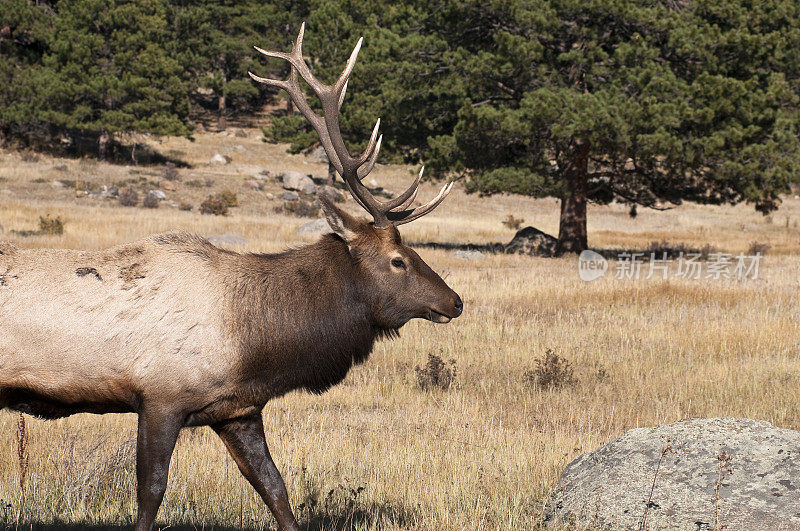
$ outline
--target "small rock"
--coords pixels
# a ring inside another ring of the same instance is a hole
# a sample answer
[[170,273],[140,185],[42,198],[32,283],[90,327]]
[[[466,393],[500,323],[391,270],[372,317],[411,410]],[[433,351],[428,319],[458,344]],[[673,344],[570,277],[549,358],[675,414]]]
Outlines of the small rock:
[[253,178],[259,180],[265,180],[269,179],[271,175],[269,171],[265,169],[260,169],[253,174]]
[[104,185],[102,190],[100,194],[99,194],[102,199],[113,199],[118,197],[119,193],[119,189],[115,186],[108,187]]
[[159,187],[164,190],[171,191],[176,191],[177,188],[174,182],[169,181],[165,180],[163,180],[159,182]]
[[264,183],[262,181],[254,180],[245,180],[243,184],[244,187],[248,189],[257,190],[262,190],[263,188]]
[[64,188],[65,186],[65,184],[60,181],[56,180],[55,180],[50,184],[55,188]]
[[221,154],[217,153],[210,159],[210,163],[212,164],[223,165],[229,164],[231,160],[230,158]]
[[306,194],[314,194],[316,191],[316,186],[311,178],[306,175],[299,172],[291,171],[285,171],[281,177],[284,189],[291,190],[300,191]]
[[239,144],[234,147],[235,150],[240,151],[245,151],[246,149],[244,145]]
[[291,191],[287,191],[282,194],[282,199],[286,201],[295,201],[299,199],[299,195],[297,192]]
[[308,157],[312,162],[328,164],[329,161],[326,152],[322,146],[318,146],[318,147],[314,149],[309,153]]
[[322,218],[302,224],[296,231],[296,234],[309,235],[319,235],[333,232],[326,220],[327,219]]
[[230,234],[224,234],[220,235],[214,235],[207,237],[208,241],[217,246],[224,246],[233,247],[246,245],[249,241],[247,239],[241,236]]
[[330,202],[343,202],[345,198],[343,194],[339,190],[332,186],[328,185],[323,185],[318,187],[317,194],[318,197],[323,197],[327,198]]
[[481,260],[485,258],[484,253],[476,250],[456,250],[451,253],[452,257],[465,260]]
[[374,188],[379,186],[377,181],[375,179],[371,179],[368,184]]
[[270,193],[266,193],[265,195],[266,199],[272,200],[273,198],[274,200],[274,194]]
[[160,201],[162,201],[166,199],[166,195],[163,191],[159,190],[152,190],[148,191],[147,196],[151,196]]

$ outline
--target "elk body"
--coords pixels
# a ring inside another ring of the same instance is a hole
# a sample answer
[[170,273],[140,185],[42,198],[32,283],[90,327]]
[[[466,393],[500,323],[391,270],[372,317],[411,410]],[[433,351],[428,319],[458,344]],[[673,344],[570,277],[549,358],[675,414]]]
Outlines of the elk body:
[[[297,529],[284,483],[268,451],[260,412],[268,400],[299,388],[319,393],[342,380],[352,365],[365,360],[378,339],[391,336],[410,319],[423,318],[442,323],[462,314],[462,300],[402,241],[396,226],[432,211],[450,190],[449,185],[429,204],[410,209],[420,178],[400,197],[381,203],[360,183],[375,163],[380,143],[375,128],[367,151],[357,159],[349,155],[340,136],[337,115],[358,46],[339,80],[331,87],[318,83],[301,59],[302,28],[291,54],[263,52],[290,60],[293,73],[288,81],[257,80],[286,88],[295,104],[317,130],[328,155],[358,203],[372,215],[374,223],[363,222],[322,199],[323,210],[334,232],[311,245],[273,255],[241,254],[219,249],[202,238],[183,233],[167,233],[104,251],[24,250],[0,243],[0,409],[8,408],[45,418],[58,418],[81,412],[101,413],[128,412],[138,413],[137,466],[138,531],[151,529],[166,487],[169,462],[180,429],[187,426],[209,426],[219,434],[240,469],[268,505],[282,529]],[[322,100],[324,115],[312,112],[297,84],[298,72]]]

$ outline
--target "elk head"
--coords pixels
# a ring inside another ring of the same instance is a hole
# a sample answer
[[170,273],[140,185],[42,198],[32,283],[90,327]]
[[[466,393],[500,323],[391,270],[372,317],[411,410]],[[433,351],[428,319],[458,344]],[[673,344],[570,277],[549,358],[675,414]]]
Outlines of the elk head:
[[[376,123],[365,151],[357,157],[351,156],[344,143],[340,129],[338,114],[346,92],[347,83],[363,41],[359,39],[342,73],[332,85],[325,85],[314,77],[302,56],[303,24],[290,53],[268,51],[255,47],[264,55],[289,61],[291,67],[289,79],[275,80],[248,74],[256,81],[286,90],[294,104],[316,130],[328,158],[344,181],[354,200],[372,216],[372,224],[359,220],[320,197],[327,220],[333,230],[347,244],[361,282],[368,287],[370,301],[378,326],[395,330],[412,318],[424,318],[439,323],[445,323],[460,315],[463,307],[460,297],[411,249],[403,244],[397,226],[414,220],[430,212],[441,203],[451,190],[454,183],[446,184],[434,199],[422,206],[412,208],[422,175],[422,170],[408,189],[392,199],[381,201],[374,197],[362,182],[374,167],[383,138],[378,136],[380,118]],[[299,84],[298,73],[316,94],[322,104],[322,117],[311,109]]]

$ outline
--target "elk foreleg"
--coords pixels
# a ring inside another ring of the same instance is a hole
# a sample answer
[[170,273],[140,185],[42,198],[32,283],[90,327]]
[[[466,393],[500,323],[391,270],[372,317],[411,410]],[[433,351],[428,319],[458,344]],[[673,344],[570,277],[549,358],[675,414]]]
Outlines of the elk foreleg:
[[270,509],[282,530],[290,531],[299,530],[298,524],[292,512],[284,482],[271,457],[266,443],[261,416],[256,415],[223,422],[212,427],[223,441],[242,473],[256,490]]
[[144,407],[139,414],[137,445],[137,489],[138,511],[136,531],[147,531],[151,530],[166,489],[170,461],[178,435],[183,424],[183,416],[155,407]]

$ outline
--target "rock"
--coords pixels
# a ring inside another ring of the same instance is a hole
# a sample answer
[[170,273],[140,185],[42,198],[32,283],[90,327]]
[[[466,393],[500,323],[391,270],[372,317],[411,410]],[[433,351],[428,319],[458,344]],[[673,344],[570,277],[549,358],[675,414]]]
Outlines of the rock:
[[166,199],[166,194],[161,190],[150,190],[147,194],[148,197],[153,197],[157,200],[162,201]]
[[345,198],[344,194],[334,187],[329,185],[323,185],[318,187],[317,194],[318,197],[325,197],[330,201],[335,203],[338,202],[344,202]]
[[233,147],[237,151],[245,151],[246,149],[244,145],[239,144]]
[[221,154],[217,153],[210,159],[210,163],[212,164],[223,165],[229,164],[231,160],[230,158]]
[[[764,421],[738,418],[684,419],[673,424],[630,430],[621,437],[595,451],[578,457],[564,470],[545,517],[548,526],[560,529],[568,523],[572,528],[609,529],[800,529],[800,432],[776,427]],[[646,525],[641,524],[647,507]]]
[[379,186],[377,181],[375,179],[371,179],[368,184],[374,188]]
[[481,260],[485,258],[484,253],[476,250],[456,250],[451,253],[452,257],[465,260]]
[[243,184],[244,187],[248,189],[257,190],[262,190],[263,188],[264,182],[253,179],[250,179],[252,180],[245,180]]
[[266,193],[265,196],[265,198],[270,200],[274,199],[274,194],[270,193]]
[[265,169],[259,169],[253,174],[253,178],[259,180],[268,180],[271,175],[269,171]]
[[100,197],[103,199],[116,199],[119,195],[119,191],[118,187],[114,186],[109,187],[104,185]]
[[214,235],[207,237],[208,241],[217,246],[226,246],[230,247],[243,246],[247,244],[248,240],[241,236],[230,234],[224,234],[220,235]]
[[306,175],[299,172],[291,171],[284,171],[281,177],[284,189],[291,190],[300,191],[306,194],[314,194],[316,191],[316,186],[311,178]]
[[525,227],[517,232],[514,237],[504,248],[505,253],[514,253],[525,254],[548,257],[554,256],[556,251],[558,240],[554,237],[547,234],[533,227]]
[[165,180],[163,180],[159,182],[159,187],[164,190],[169,191],[176,191],[177,187],[175,183],[171,181]]
[[50,184],[55,188],[64,188],[65,186],[65,184],[60,181],[56,180],[55,180]]
[[318,146],[318,147],[312,150],[308,155],[309,158],[312,162],[328,164],[329,161],[326,152],[322,146]]
[[302,224],[296,231],[296,234],[307,235],[319,235],[333,232],[326,220],[322,218]]
[[297,201],[299,198],[299,194],[296,193],[298,192],[291,191],[287,191],[282,194],[282,199],[286,201]]

